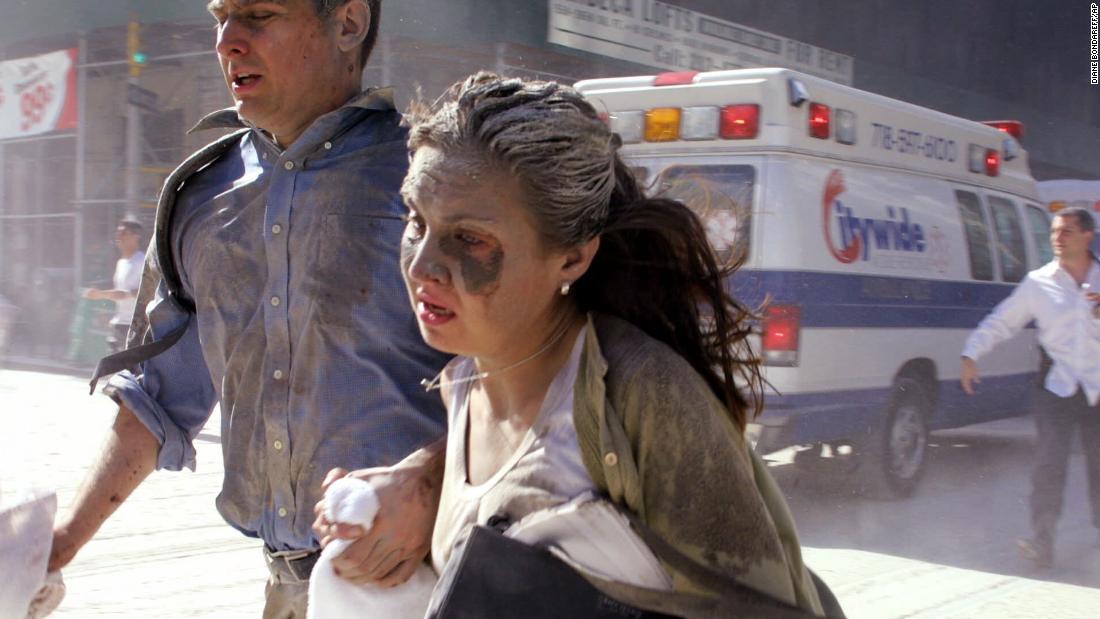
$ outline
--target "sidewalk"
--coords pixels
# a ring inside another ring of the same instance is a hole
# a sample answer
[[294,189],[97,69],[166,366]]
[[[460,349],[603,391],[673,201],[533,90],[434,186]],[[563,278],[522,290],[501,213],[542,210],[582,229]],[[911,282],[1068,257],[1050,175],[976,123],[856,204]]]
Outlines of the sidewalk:
[[[138,489],[64,571],[68,595],[52,617],[68,618],[105,616],[155,618],[200,617],[260,617],[263,605],[263,589],[267,573],[258,541],[244,537],[224,523],[213,504],[221,483],[222,461],[218,438],[220,421],[217,411],[197,442],[197,472],[156,472]],[[102,395],[87,396],[87,381],[73,377],[0,369],[0,409],[7,414],[7,427],[20,429],[0,435],[0,492],[27,485],[56,489],[60,514],[66,511],[114,416],[115,404]]]
[[[54,617],[138,617],[145,619],[196,617],[232,618],[261,616],[266,572],[258,540],[247,539],[225,524],[213,506],[223,476],[217,412],[196,442],[198,461],[197,472],[155,472],[118,511],[64,572],[69,593]],[[851,618],[916,618],[1019,619],[1036,617],[1089,618],[1100,616],[1100,589],[924,562],[883,553],[853,549],[805,547],[806,561],[828,582]],[[0,433],[0,493],[27,484],[56,489],[62,514],[67,508],[114,415],[114,404],[103,395],[88,397],[86,379],[26,371],[0,370],[0,411],[7,415],[5,427],[17,430]],[[1080,565],[1100,555],[1100,547],[1084,545],[1066,551],[1065,561]],[[875,524],[854,519],[851,530]],[[913,504],[892,506],[910,514]],[[911,532],[899,527],[897,536]]]

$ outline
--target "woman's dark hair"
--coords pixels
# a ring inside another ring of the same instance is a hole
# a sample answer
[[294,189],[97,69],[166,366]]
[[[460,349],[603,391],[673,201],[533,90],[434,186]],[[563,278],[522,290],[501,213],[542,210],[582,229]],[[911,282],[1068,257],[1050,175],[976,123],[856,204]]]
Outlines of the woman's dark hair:
[[722,265],[713,251],[699,217],[681,202],[661,197],[647,198],[632,173],[617,153],[620,143],[595,110],[575,89],[557,83],[503,78],[483,71],[455,84],[434,104],[413,103],[408,115],[410,151],[429,144],[467,166],[501,169],[519,178],[545,244],[558,248],[577,246],[600,234],[600,247],[587,273],[571,286],[580,309],[618,316],[676,350],[707,382],[742,431],[750,409],[754,417],[761,408],[762,380],[757,359],[748,344],[752,312],[728,293],[724,282],[741,262]]

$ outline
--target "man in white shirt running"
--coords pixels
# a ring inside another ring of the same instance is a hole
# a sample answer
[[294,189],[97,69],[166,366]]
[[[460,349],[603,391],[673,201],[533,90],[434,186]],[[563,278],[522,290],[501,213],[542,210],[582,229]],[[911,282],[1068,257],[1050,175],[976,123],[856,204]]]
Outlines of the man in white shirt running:
[[115,244],[120,253],[114,272],[112,289],[100,289],[90,288],[85,292],[84,297],[91,300],[110,300],[116,303],[116,311],[110,322],[111,331],[107,339],[111,353],[117,352],[125,348],[127,335],[135,309],[137,291],[140,287],[145,257],[145,253],[140,250],[143,228],[139,222],[125,219],[118,223],[115,234]]
[[1071,441],[1074,428],[1079,426],[1086,458],[1093,523],[1100,530],[1100,262],[1088,249],[1095,235],[1095,220],[1090,212],[1081,208],[1067,208],[1055,214],[1050,230],[1055,260],[1029,273],[1017,288],[988,315],[970,335],[963,350],[961,381],[965,393],[972,394],[980,381],[976,360],[1000,342],[1009,339],[1034,319],[1038,329],[1038,339],[1045,353],[1040,372],[1041,388],[1036,388],[1033,404],[1038,432],[1038,445],[1032,478],[1031,515],[1034,537],[1017,542],[1022,555],[1044,569],[1053,564],[1055,527],[1061,511]]

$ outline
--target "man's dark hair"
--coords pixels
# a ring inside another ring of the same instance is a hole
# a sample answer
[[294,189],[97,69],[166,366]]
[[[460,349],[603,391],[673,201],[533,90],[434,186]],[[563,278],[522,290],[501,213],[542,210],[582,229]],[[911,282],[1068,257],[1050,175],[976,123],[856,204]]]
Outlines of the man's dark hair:
[[1071,216],[1075,218],[1080,229],[1084,232],[1094,232],[1096,228],[1095,220],[1092,214],[1087,209],[1080,207],[1068,207],[1060,210],[1055,213],[1054,217],[1064,217]]
[[118,227],[136,235],[141,236],[143,233],[144,229],[141,223],[135,220],[129,219],[125,219],[118,222]]
[[[367,34],[361,46],[360,52],[361,70],[365,68],[377,40],[380,21],[380,10],[381,0],[366,0],[370,13],[370,21]],[[344,4],[350,0],[313,0],[314,5],[317,15],[323,19],[328,17],[336,8]]]

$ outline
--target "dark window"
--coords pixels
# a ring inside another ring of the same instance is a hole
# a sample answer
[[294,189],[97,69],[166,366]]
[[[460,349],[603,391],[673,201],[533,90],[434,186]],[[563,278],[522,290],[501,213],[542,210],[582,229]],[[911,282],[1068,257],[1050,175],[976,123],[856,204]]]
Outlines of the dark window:
[[1033,240],[1037,251],[1037,255],[1040,265],[1050,262],[1053,258],[1053,252],[1050,243],[1050,223],[1047,214],[1042,209],[1035,205],[1027,205],[1025,209],[1029,223]]
[[988,225],[984,216],[978,196],[972,193],[963,191],[955,191],[956,197],[965,231],[971,268],[971,275],[974,279],[988,281],[993,280],[993,260],[989,244]]
[[1017,282],[1023,279],[1027,272],[1027,264],[1025,242],[1020,220],[1014,204],[1005,198],[996,196],[990,196],[989,201],[997,244],[997,254],[1001,269],[1002,280],[1008,282]]

